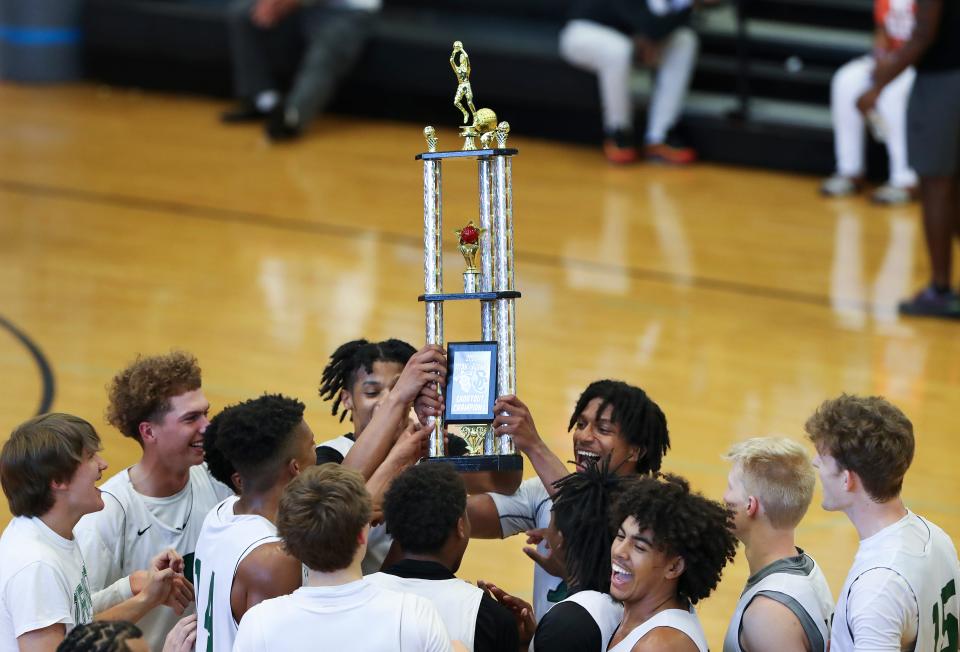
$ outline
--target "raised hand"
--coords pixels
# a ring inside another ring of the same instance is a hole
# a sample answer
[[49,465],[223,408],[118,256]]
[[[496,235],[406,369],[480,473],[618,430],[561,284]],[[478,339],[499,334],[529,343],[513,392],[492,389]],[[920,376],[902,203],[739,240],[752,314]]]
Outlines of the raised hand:
[[192,614],[179,620],[173,628],[168,634],[165,640],[162,652],[192,652],[196,638],[197,622],[197,614]]
[[446,354],[443,348],[437,345],[426,345],[411,357],[405,366],[396,384],[391,391],[402,403],[409,405],[415,401],[425,386],[431,385],[436,393],[436,383],[440,382],[441,387],[445,385],[447,368]]
[[541,554],[536,546],[543,542],[545,538],[546,528],[540,528],[526,531],[528,547],[523,547],[523,552],[547,572],[556,577],[565,578],[566,574],[565,567],[559,555],[555,555],[547,541],[547,547],[548,551],[546,555]]
[[494,406],[495,418],[493,422],[493,427],[497,435],[511,435],[518,450],[529,454],[532,448],[542,443],[541,439],[529,410],[525,404],[517,397],[513,395],[506,395],[498,398]]

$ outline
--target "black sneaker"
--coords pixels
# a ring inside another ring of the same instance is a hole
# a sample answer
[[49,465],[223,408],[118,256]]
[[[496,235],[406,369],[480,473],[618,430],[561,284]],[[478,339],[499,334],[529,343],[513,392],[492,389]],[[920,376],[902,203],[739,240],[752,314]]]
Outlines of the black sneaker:
[[269,112],[261,111],[253,101],[248,99],[244,99],[234,106],[222,113],[220,118],[223,123],[231,124],[235,124],[255,122],[267,119]]
[[269,139],[274,142],[279,142],[293,140],[299,138],[303,131],[303,127],[299,119],[299,114],[296,108],[290,107],[285,108],[279,107],[271,112],[269,117],[265,125],[265,130]]
[[950,290],[943,291],[936,289],[932,284],[919,291],[912,299],[899,303],[899,312],[903,315],[937,317],[953,319],[960,319],[960,296]]

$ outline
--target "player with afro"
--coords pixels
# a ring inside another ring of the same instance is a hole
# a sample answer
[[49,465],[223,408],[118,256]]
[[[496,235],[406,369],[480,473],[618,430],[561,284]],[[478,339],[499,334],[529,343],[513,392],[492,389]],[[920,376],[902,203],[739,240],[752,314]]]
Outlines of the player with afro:
[[735,557],[736,541],[732,532],[732,514],[720,504],[690,491],[688,481],[678,476],[668,474],[664,476],[638,478],[619,499],[612,512],[612,523],[618,529],[611,549],[612,569],[610,591],[612,597],[624,605],[623,619],[609,644],[610,652],[629,652],[633,650],[697,651],[708,652],[706,638],[692,606],[708,596],[719,583],[723,567]]

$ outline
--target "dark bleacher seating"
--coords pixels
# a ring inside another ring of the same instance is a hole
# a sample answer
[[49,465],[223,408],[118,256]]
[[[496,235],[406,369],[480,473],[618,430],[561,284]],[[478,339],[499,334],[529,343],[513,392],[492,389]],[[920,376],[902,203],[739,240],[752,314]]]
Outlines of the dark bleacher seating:
[[[455,85],[447,60],[452,40],[464,41],[474,65],[473,82],[478,104],[494,108],[522,134],[578,141],[600,140],[599,101],[594,77],[562,62],[556,46],[567,0],[489,0],[481,4],[465,0],[386,0],[378,28],[358,70],[340,95],[333,110],[373,116],[454,125],[457,117],[450,105]],[[701,36],[702,50],[685,116],[686,132],[706,160],[818,173],[832,170],[832,137],[829,126],[828,98],[830,76],[840,64],[868,50],[872,28],[871,0],[740,0],[745,38],[739,40],[736,6],[726,5],[699,12],[695,26]],[[84,23],[87,70],[91,77],[110,83],[228,97],[231,89],[225,0],[87,0]],[[638,79],[639,111],[648,86]],[[749,110],[744,113],[740,92],[750,92]],[[750,60],[744,69],[743,52]]]

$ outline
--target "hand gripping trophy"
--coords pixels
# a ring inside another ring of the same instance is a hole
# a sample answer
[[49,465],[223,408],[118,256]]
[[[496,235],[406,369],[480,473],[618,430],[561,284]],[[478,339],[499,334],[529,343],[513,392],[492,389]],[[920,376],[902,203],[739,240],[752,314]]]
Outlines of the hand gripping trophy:
[[[479,303],[480,341],[450,342],[448,349],[448,373],[444,416],[436,420],[429,447],[430,459],[451,463],[462,471],[522,469],[522,462],[509,435],[496,436],[490,425],[494,418],[493,403],[498,396],[516,393],[516,300],[521,297],[514,287],[512,178],[512,157],[519,152],[506,146],[510,125],[504,121],[498,124],[495,112],[488,108],[475,109],[470,81],[470,60],[461,42],[456,40],[449,62],[459,81],[453,105],[462,113],[464,125],[459,132],[466,139],[461,150],[438,151],[438,135],[431,125],[424,129],[428,151],[416,156],[424,165],[424,294],[419,297],[425,306],[426,343],[444,345],[444,303],[451,301],[471,301]],[[479,226],[472,220],[456,232],[459,250],[468,266],[463,275],[463,293],[443,293],[442,210],[442,164],[446,159],[477,160],[479,207]],[[470,450],[464,457],[446,456],[445,423],[458,423]],[[483,148],[477,149],[474,139],[479,137]]]

